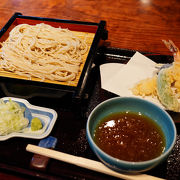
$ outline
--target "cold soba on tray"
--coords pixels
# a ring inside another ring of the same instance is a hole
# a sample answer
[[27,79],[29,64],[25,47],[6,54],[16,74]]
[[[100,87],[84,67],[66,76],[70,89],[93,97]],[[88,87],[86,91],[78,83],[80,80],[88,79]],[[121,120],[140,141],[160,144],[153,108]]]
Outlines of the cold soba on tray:
[[60,27],[56,28],[44,23],[34,25],[24,24],[20,24],[15,27],[10,31],[8,39],[0,44],[0,67],[6,74],[9,72],[13,73],[15,76],[19,76],[23,78],[32,79],[39,79],[39,81],[43,81],[61,83],[72,82],[71,85],[76,84],[82,70],[84,64],[91,44],[94,36],[94,34],[92,33],[79,32],[71,31],[67,28],[62,28]]

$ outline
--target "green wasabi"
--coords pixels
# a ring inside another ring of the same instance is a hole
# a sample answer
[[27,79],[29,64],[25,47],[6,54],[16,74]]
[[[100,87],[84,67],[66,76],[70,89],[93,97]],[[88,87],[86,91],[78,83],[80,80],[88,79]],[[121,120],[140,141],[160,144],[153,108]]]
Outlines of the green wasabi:
[[31,129],[32,131],[36,131],[42,129],[43,126],[41,120],[38,118],[36,117],[32,119],[31,124]]

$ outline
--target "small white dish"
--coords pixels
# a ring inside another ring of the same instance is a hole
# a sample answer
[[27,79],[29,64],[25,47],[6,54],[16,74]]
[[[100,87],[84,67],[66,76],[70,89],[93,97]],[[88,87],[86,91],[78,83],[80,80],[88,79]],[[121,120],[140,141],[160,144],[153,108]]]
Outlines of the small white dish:
[[[10,97],[5,97],[0,99],[4,99],[2,100],[7,101],[10,99],[20,104],[20,106],[26,107],[25,108],[25,114],[24,112],[25,117],[29,120],[29,125],[20,132],[14,132],[4,136],[0,136],[0,141],[3,141],[13,137],[19,137],[37,139],[41,139],[46,137],[49,135],[53,128],[57,118],[57,114],[55,110],[48,108],[32,105],[26,100],[25,99]],[[30,125],[30,121],[35,117],[39,118],[41,121],[43,125],[43,127],[41,130],[35,131],[31,131]]]

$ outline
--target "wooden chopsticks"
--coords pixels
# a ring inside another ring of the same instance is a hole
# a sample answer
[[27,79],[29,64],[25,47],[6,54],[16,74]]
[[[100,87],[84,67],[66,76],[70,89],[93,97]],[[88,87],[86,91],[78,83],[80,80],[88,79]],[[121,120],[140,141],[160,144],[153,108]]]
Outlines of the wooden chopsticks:
[[67,163],[73,164],[80,167],[87,168],[87,169],[95,171],[109,175],[123,179],[134,180],[145,180],[143,179],[150,180],[163,180],[160,178],[156,177],[145,174],[140,174],[132,175],[122,174],[114,171],[104,165],[103,163],[85,158],[72,155],[61,152],[54,150],[49,149],[40,147],[35,145],[28,144],[26,148],[26,150],[33,153],[38,154],[52,158],[58,160],[63,161]]

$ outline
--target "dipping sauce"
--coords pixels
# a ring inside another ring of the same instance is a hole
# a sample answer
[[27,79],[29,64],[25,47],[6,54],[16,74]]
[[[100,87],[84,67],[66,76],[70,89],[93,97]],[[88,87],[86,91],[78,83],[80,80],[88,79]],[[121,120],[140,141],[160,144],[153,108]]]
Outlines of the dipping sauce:
[[94,134],[94,138],[96,145],[105,152],[110,155],[116,158],[123,160],[136,162],[149,160],[161,155],[165,148],[165,138],[163,133],[159,125],[152,121],[150,118],[139,113],[139,114],[128,112],[122,112],[120,113],[112,114],[102,119],[95,129]]

